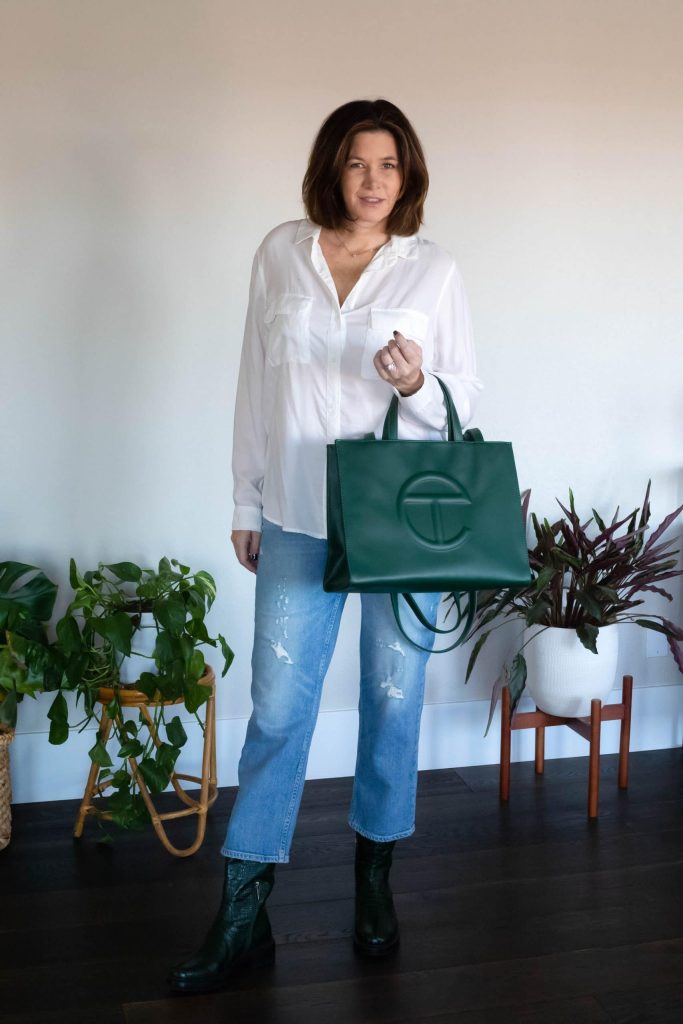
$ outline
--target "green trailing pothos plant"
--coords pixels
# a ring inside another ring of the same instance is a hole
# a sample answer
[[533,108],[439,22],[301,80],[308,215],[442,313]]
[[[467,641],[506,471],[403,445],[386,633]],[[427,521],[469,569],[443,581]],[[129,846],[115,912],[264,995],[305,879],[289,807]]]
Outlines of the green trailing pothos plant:
[[[683,504],[665,518],[646,541],[650,517],[650,484],[648,480],[643,506],[620,519],[618,506],[609,526],[593,508],[593,516],[583,523],[576,511],[573,493],[569,490],[569,509],[557,499],[564,516],[551,523],[545,518],[541,523],[533,512],[531,516],[536,542],[528,551],[532,580],[526,588],[514,591],[507,589],[481,592],[475,620],[466,641],[479,634],[471,653],[466,672],[467,683],[483,646],[491,634],[513,617],[522,619],[526,627],[538,626],[539,630],[523,643],[494,685],[485,736],[488,732],[501,686],[508,684],[513,715],[525,686],[527,671],[523,648],[547,627],[561,627],[574,629],[583,645],[596,655],[599,627],[621,622],[631,622],[666,635],[670,649],[679,670],[683,673],[683,628],[659,614],[635,612],[644,602],[643,594],[656,593],[672,602],[673,596],[660,584],[683,573],[677,566],[678,549],[672,550],[673,541],[660,541],[661,537],[683,511]],[[529,489],[521,495],[523,520],[526,526],[530,493]],[[594,520],[595,526],[590,535],[589,528]]]
[[[115,763],[99,732],[88,755],[100,768],[98,782],[102,788],[112,787],[107,806],[116,824],[128,828],[141,827],[150,819],[126,759],[134,757],[139,771],[152,794],[166,789],[187,734],[178,715],[165,719],[171,705],[158,704],[153,710],[154,728],[163,742],[156,744],[141,712],[137,720],[124,718],[120,694],[125,687],[142,691],[150,700],[181,701],[204,728],[198,712],[211,690],[200,682],[207,670],[201,646],[220,647],[224,663],[222,675],[226,675],[234,656],[224,636],[210,637],[204,620],[216,596],[216,585],[209,572],[192,570],[174,559],[162,558],[156,570],[124,561],[81,573],[72,559],[69,579],[75,595],[57,626],[56,656],[60,659],[61,683],[49,712],[51,744],[62,744],[69,735],[68,711],[64,691],[75,691],[77,704],[82,700],[84,717],[78,725],[82,731],[94,717],[100,688],[111,688],[111,698],[104,706],[104,713],[112,722],[112,733],[118,744]],[[149,666],[132,685],[121,681],[123,663],[132,656],[147,658]],[[139,649],[145,630],[151,630],[154,642],[151,654]]]
[[45,625],[51,617],[58,588],[38,567],[19,562],[5,561],[0,563],[0,728],[14,729],[17,721],[17,707],[25,695],[33,696],[43,688],[45,673],[50,659],[49,646]]

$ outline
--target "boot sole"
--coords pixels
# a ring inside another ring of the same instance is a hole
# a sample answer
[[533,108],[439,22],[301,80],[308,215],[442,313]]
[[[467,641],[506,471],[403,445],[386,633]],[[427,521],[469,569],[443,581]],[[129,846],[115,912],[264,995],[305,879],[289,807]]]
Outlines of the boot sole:
[[395,953],[398,949],[400,942],[400,936],[397,936],[392,943],[379,946],[370,946],[360,942],[354,936],[353,943],[355,952],[360,956],[368,958],[381,958]]
[[169,975],[168,982],[172,993],[184,995],[207,993],[217,991],[227,986],[234,978],[248,973],[252,970],[270,966],[275,962],[275,942],[269,944],[252,950],[237,960],[213,979],[207,979],[205,982],[177,979]]

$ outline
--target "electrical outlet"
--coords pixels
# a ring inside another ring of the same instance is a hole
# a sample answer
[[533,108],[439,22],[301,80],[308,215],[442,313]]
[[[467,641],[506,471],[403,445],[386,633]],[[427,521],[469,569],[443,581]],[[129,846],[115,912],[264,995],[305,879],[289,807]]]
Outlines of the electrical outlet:
[[646,628],[646,654],[648,658],[666,657],[669,653],[667,638],[664,634]]

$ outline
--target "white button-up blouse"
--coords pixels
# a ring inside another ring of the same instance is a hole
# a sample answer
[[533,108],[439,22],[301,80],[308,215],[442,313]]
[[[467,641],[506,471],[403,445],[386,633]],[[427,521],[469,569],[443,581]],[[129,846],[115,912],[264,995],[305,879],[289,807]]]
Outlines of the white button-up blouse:
[[461,277],[453,257],[446,250],[420,236],[394,236],[377,251],[340,308],[334,282],[319,244],[320,227],[305,219],[283,223],[268,233],[256,252],[253,263],[235,409],[233,454],[234,504],[233,529],[261,531],[263,516],[287,530],[326,539],[326,445],[338,438],[358,438],[372,432],[379,436],[391,397],[399,391],[379,377],[372,362],[375,353],[392,339],[394,329],[420,344],[423,351],[424,386],[412,396],[399,397],[399,438],[436,439],[446,436],[445,406],[434,372],[449,386],[463,427],[471,420],[475,400],[483,384],[477,379],[469,309]]

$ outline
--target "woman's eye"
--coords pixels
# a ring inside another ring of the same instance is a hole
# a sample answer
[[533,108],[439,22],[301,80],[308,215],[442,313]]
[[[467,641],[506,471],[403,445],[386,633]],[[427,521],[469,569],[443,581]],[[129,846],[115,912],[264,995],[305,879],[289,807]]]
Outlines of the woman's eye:
[[[394,163],[386,162],[381,166],[385,169],[396,170],[398,169],[398,165]],[[349,169],[361,169],[365,166],[360,162],[353,162],[348,165]]]

